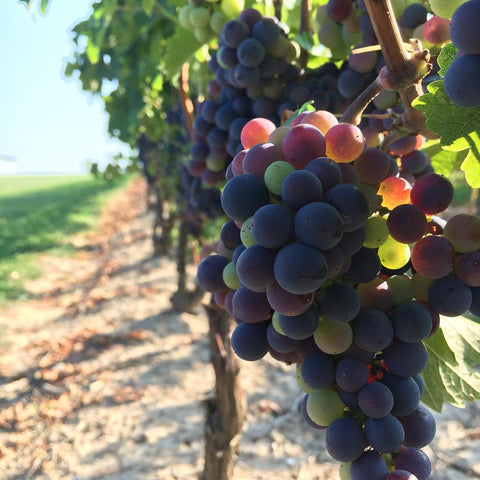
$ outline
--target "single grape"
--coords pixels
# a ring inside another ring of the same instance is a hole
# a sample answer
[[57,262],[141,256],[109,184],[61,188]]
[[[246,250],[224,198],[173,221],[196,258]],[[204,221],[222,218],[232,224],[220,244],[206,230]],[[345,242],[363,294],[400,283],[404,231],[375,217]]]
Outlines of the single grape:
[[365,434],[360,424],[352,418],[348,417],[343,417],[334,420],[327,428],[326,437],[326,448],[328,452],[335,460],[343,462],[350,462],[360,457],[363,453],[367,445]]
[[457,48],[465,53],[477,55],[480,54],[480,33],[479,29],[480,21],[480,0],[470,0],[458,6],[458,7],[453,13],[450,23],[450,33],[452,42]]

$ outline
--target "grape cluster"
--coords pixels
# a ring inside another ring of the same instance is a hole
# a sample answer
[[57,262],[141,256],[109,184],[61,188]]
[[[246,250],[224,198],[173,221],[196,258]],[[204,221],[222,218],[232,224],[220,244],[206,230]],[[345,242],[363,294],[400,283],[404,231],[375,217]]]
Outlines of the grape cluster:
[[[419,402],[425,386],[421,374],[427,362],[427,350],[421,341],[437,332],[441,315],[457,316],[469,311],[477,316],[480,312],[480,218],[466,214],[456,215],[446,223],[435,216],[447,208],[453,197],[453,187],[447,178],[430,171],[402,177],[393,156],[366,145],[362,131],[356,126],[339,122],[327,111],[301,113],[286,126],[277,127],[267,119],[249,120],[240,132],[244,150],[232,161],[232,170],[221,196],[222,207],[230,219],[221,228],[218,252],[201,260],[196,277],[201,287],[213,293],[216,303],[230,313],[236,324],[231,340],[233,349],[240,358],[254,362],[268,353],[281,362],[297,364],[297,381],[306,394],[302,408],[304,419],[313,427],[326,429],[326,450],[341,463],[342,478],[354,480],[427,480],[432,466],[421,449],[430,443],[436,431],[433,415]],[[420,160],[407,158],[416,152],[418,137],[410,137],[394,147],[403,171]]]
[[240,139],[240,134],[244,125],[254,117],[265,117],[278,126],[284,111],[289,110],[293,111],[311,99],[316,108],[334,111],[339,108],[340,98],[336,91],[336,82],[339,71],[333,63],[327,64],[315,71],[302,72],[295,62],[298,52],[294,44],[289,41],[283,26],[275,18],[263,17],[256,9],[247,9],[240,14],[238,19],[228,21],[221,30],[218,51],[212,54],[209,67],[216,79],[209,84],[209,98],[199,105],[198,114],[194,124],[196,142],[192,148],[188,167],[193,176],[201,176],[205,184],[214,185],[224,177],[225,171],[234,156],[243,149]]
[[480,107],[480,87],[476,82],[472,82],[471,78],[479,78],[480,72],[480,0],[469,0],[459,6],[452,14],[450,24],[450,35],[453,43],[459,50],[459,52],[450,65],[445,76],[445,90],[447,95],[452,102],[459,106],[469,108],[476,107]]
[[243,1],[235,0],[223,0],[219,2],[208,0],[190,0],[187,4],[178,9],[178,19],[181,26],[188,30],[193,30],[196,39],[202,43],[206,43],[219,34],[225,24],[229,19],[237,16],[243,7]]

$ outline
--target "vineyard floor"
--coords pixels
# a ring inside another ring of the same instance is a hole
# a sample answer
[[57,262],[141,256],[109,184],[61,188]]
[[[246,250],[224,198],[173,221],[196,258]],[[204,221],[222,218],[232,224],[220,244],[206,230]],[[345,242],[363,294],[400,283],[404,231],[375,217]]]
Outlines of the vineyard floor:
[[[72,237],[79,254],[71,258],[42,256],[39,260],[45,275],[27,285],[32,297],[29,301],[6,306],[0,315],[0,326],[5,330],[0,345],[0,479],[5,480],[23,479],[104,480],[195,480],[203,468],[203,400],[212,391],[213,373],[208,361],[207,320],[201,306],[192,314],[173,312],[168,299],[175,289],[176,271],[172,258],[152,259],[150,236],[152,217],[145,210],[147,192],[141,179],[115,198],[106,208],[98,232]],[[298,411],[299,390],[296,384],[294,368],[281,365],[273,360],[253,363],[242,362],[241,380],[248,397],[248,415],[235,472],[235,480],[334,480],[338,478],[336,462],[330,460],[324,449],[324,432],[310,429],[301,420]],[[428,452],[434,466],[433,480],[480,479],[480,406],[476,404],[463,409],[448,407],[438,419],[437,437]]]

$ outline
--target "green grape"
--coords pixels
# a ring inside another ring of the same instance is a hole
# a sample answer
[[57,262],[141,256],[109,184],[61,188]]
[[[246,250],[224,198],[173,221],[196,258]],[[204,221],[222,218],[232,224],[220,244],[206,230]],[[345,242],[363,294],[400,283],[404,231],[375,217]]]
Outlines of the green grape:
[[383,90],[374,98],[373,103],[378,109],[385,110],[392,107],[397,103],[398,97],[398,93],[393,90]]
[[318,38],[319,42],[325,46],[330,49],[337,47],[342,47],[344,43],[342,36],[342,30],[341,26],[331,21],[322,25],[318,31]]
[[192,10],[193,10],[194,6],[189,4],[181,7],[178,13],[179,21],[180,25],[185,28],[188,29],[194,28],[190,21],[189,17]]
[[195,28],[194,31],[194,35],[197,40],[201,43],[207,43],[209,39],[213,36],[213,32],[208,27],[206,28]]
[[395,305],[409,302],[414,297],[414,293],[410,278],[400,275],[394,275],[396,276],[389,277],[386,282],[394,300]]
[[410,249],[408,245],[400,243],[395,240],[389,235],[384,244],[379,247],[378,251],[378,255],[380,259],[382,265],[387,268],[393,270],[398,269],[402,267],[409,261],[410,257]]
[[265,184],[270,192],[274,194],[279,196],[281,193],[281,186],[284,180],[289,174],[296,169],[289,163],[284,161],[275,161],[267,167],[265,171],[264,178]]
[[327,426],[336,419],[342,417],[344,412],[344,405],[337,393],[337,392],[328,388],[326,389],[317,389],[308,394],[306,409],[308,416],[318,425],[323,426]]
[[330,321],[324,318],[321,318],[318,326],[314,333],[314,340],[319,349],[328,354],[335,355],[345,352],[350,346],[353,340],[353,334],[351,326],[348,322],[342,323]]
[[205,7],[198,6],[193,8],[190,13],[189,18],[191,24],[195,29],[199,28],[199,29],[207,27],[209,23],[210,17],[210,11]]
[[221,3],[221,8],[222,10],[228,18],[233,18],[237,17],[244,8],[244,0],[222,0]]
[[[343,43],[344,43],[346,47],[349,47],[353,45],[358,45],[362,40],[362,35],[361,31],[357,32],[350,32],[343,24],[341,33],[342,35]],[[347,48],[347,54],[348,55],[350,48]]]
[[384,244],[388,237],[389,233],[386,221],[383,217],[377,216],[373,216],[368,218],[365,224],[365,240],[363,245],[368,248],[377,248]]
[[424,277],[417,273],[412,276],[411,283],[413,291],[413,296],[418,300],[428,301],[428,293],[430,286],[434,280],[426,277]]
[[216,11],[211,14],[209,25],[212,30],[213,31],[218,35],[222,32],[223,27],[228,20],[224,13],[220,11]]
[[301,372],[303,362],[299,362],[297,365],[296,370],[296,379],[297,383],[303,392],[304,392],[308,394],[312,392],[313,390],[310,386],[309,387],[303,379]]
[[378,208],[380,201],[375,190],[371,185],[361,182],[360,183],[359,187],[365,195],[369,208],[369,215],[372,215]]
[[318,27],[326,23],[331,22],[326,10],[326,5],[322,5],[317,8],[315,15],[315,21]]
[[222,277],[224,282],[227,287],[233,290],[238,289],[240,285],[235,266],[233,262],[229,262],[223,269]]
[[206,167],[212,171],[217,172],[222,171],[225,166],[225,161],[224,157],[220,156],[216,156],[214,153],[210,153],[207,157],[205,161]]
[[440,17],[450,19],[454,11],[462,4],[467,0],[429,0],[430,6],[434,14]]
[[274,329],[280,334],[285,335],[285,333],[282,329],[279,323],[279,315],[277,311],[275,311],[272,316],[272,324]]
[[245,247],[256,245],[257,243],[253,236],[252,232],[253,224],[253,216],[246,219],[241,228],[240,232],[240,236],[241,240]]
[[340,480],[353,480],[351,479],[350,470],[351,462],[347,462],[349,463],[342,463],[339,468],[339,470]]
[[267,53],[268,53],[276,58],[280,58],[286,55],[287,51],[289,48],[289,42],[286,36],[280,35],[278,39],[274,45],[268,48],[267,49]]

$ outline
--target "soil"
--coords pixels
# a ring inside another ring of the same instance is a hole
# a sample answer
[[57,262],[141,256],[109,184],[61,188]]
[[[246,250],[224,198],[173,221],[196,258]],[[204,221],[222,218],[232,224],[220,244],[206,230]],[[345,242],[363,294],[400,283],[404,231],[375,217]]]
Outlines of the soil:
[[[0,478],[5,480],[24,479],[73,480],[120,479],[195,480],[203,468],[203,401],[213,391],[213,372],[209,362],[206,315],[201,305],[192,313],[173,312],[169,299],[176,289],[176,267],[172,257],[152,258],[151,233],[153,218],[146,208],[146,187],[140,179],[111,201],[105,209],[98,229],[92,233],[74,236],[71,240],[79,251],[74,257],[64,258],[43,255],[38,259],[44,275],[27,285],[32,299],[8,305],[1,313],[0,322],[6,329],[0,344]],[[324,448],[324,431],[311,429],[301,419],[298,409],[301,397],[293,369],[271,359],[255,363],[243,362],[240,376],[248,401],[248,414],[234,476],[235,480],[271,479],[338,480],[338,464],[330,459]],[[480,421],[478,403],[461,410],[446,406],[438,419],[436,440],[426,450],[433,463],[432,480],[480,479]],[[190,279],[194,278],[195,266],[189,266]]]

